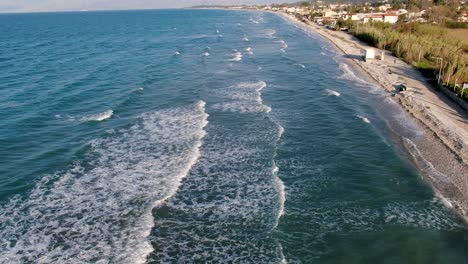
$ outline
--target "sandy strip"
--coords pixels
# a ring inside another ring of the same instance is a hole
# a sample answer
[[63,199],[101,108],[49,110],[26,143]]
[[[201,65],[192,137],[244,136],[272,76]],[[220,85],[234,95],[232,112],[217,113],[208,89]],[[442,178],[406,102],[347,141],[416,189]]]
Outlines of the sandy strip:
[[[436,91],[418,71],[410,65],[386,52],[384,61],[376,60],[369,62],[362,60],[365,48],[374,48],[377,56],[382,51],[370,46],[344,32],[329,30],[310,22],[306,24],[300,21],[293,16],[283,13],[275,13],[302,25],[306,25],[307,29],[319,34],[334,44],[339,51],[355,66],[353,70],[366,74],[378,84],[389,92],[389,98],[400,104],[416,121],[427,133],[417,142],[412,142],[400,137],[401,142],[407,151],[409,156],[425,177],[433,186],[437,195],[441,198],[446,205],[455,209],[466,221],[468,218],[468,113],[441,93]],[[405,83],[410,89],[406,92],[395,94],[395,84]],[[398,136],[398,132],[394,133]]]

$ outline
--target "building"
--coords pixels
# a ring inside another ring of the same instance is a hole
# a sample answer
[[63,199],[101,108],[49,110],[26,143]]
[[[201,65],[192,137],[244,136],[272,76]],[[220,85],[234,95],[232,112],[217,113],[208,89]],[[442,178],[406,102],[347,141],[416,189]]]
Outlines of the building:
[[389,23],[393,24],[397,22],[399,17],[399,12],[394,10],[388,10],[383,16],[383,22],[388,23]]

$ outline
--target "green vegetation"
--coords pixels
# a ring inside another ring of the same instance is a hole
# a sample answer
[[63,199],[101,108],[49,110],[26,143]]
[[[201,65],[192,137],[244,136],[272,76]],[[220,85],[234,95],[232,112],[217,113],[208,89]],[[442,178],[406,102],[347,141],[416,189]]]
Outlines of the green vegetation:
[[[421,70],[426,75],[432,75],[434,78],[438,72],[442,72],[441,81],[456,92],[455,84],[460,84],[464,82],[468,82],[468,70],[467,43],[463,41],[449,37],[446,28],[436,25],[431,24],[411,23],[392,25],[387,23],[377,22],[373,22],[367,24],[355,23],[351,25],[349,32],[358,38],[378,48],[389,50],[397,56]],[[468,101],[468,90],[466,88],[462,97]]]

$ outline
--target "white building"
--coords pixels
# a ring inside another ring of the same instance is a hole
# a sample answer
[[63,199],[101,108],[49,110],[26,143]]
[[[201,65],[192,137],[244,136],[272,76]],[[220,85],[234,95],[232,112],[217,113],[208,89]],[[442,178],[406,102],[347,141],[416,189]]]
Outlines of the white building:
[[398,21],[398,17],[400,17],[396,14],[390,14],[392,13],[388,14],[387,13],[383,15],[383,22],[388,23],[394,24]]

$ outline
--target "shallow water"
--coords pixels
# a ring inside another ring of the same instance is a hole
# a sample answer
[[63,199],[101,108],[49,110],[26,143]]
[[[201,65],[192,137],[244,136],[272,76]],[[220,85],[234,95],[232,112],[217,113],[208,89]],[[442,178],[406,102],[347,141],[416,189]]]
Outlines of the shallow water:
[[399,142],[410,144],[424,134],[381,89],[353,71],[329,43],[274,14],[215,10],[165,10],[145,11],[0,15],[0,77],[0,225],[0,263],[96,262],[131,263],[188,262],[287,263],[464,263],[468,261],[468,232],[461,220],[437,198],[407,158]]

